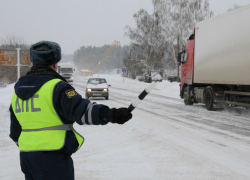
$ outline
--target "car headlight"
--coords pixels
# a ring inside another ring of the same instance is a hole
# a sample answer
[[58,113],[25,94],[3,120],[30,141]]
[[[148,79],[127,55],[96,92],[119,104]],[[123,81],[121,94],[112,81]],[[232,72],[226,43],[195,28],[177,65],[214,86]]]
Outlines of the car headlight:
[[87,91],[91,91],[91,89],[87,89]]
[[109,91],[106,89],[106,88],[102,90],[104,91]]

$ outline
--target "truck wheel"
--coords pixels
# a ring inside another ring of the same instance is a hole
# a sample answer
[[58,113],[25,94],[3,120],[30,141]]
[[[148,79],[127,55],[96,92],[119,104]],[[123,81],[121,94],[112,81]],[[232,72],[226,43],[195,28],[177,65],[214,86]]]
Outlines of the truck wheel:
[[211,89],[207,89],[206,91],[205,98],[205,102],[207,110],[213,110],[213,106],[214,100],[213,93]]
[[85,94],[85,99],[89,100],[88,99],[90,98],[86,95]]
[[184,104],[187,105],[193,105],[193,102],[190,102],[192,101],[188,98],[187,87],[185,87],[184,92],[184,97],[183,95],[184,99]]
[[104,98],[107,100],[110,98],[108,96]]

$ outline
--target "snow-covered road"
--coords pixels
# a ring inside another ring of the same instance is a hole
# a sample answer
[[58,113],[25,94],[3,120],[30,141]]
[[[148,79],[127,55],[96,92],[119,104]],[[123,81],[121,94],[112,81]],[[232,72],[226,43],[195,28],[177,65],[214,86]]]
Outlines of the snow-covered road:
[[[250,122],[248,112],[242,108],[236,109],[234,113],[226,111],[207,111],[203,105],[185,106],[182,100],[177,98],[169,97],[159,94],[149,94],[146,98],[133,113],[134,117],[124,128],[116,125],[112,126],[113,137],[118,135],[117,139],[122,140],[117,142],[117,146],[125,146],[126,149],[134,149],[136,144],[136,149],[126,155],[120,154],[117,149],[112,147],[109,151],[118,153],[125,159],[120,160],[116,160],[118,164],[114,166],[112,161],[107,162],[110,166],[119,167],[119,163],[124,162],[126,164],[131,160],[128,172],[120,176],[112,176],[113,178],[124,179],[169,179],[199,179],[250,179]],[[111,107],[119,107],[123,106],[127,107],[133,99],[137,97],[140,91],[111,86],[110,91],[110,99],[107,101],[103,99],[93,98],[90,100],[100,103],[109,105]],[[84,95],[85,91],[85,81],[81,83],[75,83],[74,85],[79,92]],[[149,170],[142,169],[142,171],[138,170],[141,164],[149,168]],[[100,174],[99,178],[109,179],[110,174],[104,178],[104,174]],[[107,131],[102,128],[97,131]],[[110,145],[104,143],[104,147]],[[118,132],[122,130],[123,134]],[[115,127],[119,128],[115,131]],[[109,129],[109,126],[104,127]],[[131,158],[132,154],[133,160]]]
[[[206,180],[214,179],[223,180],[236,180],[250,179],[250,117],[249,112],[242,108],[233,109],[221,111],[207,111],[203,105],[185,106],[183,102],[178,96],[178,84],[172,84],[167,82],[163,82],[145,98],[133,112],[133,119],[124,125],[109,124],[105,126],[74,126],[85,138],[84,144],[80,150],[72,156],[74,160],[76,179],[141,179],[157,179]],[[1,144],[0,151],[0,179],[24,179],[19,167],[18,150],[14,143],[8,138],[9,128],[8,107],[7,94],[0,105],[0,110],[1,116],[4,122],[0,129]],[[101,98],[89,99],[92,101],[112,107],[128,107],[131,102],[147,85],[147,84],[126,80],[123,84],[121,79],[117,77],[106,77],[111,86],[109,101]],[[78,78],[73,85],[84,98],[86,82],[86,78]],[[6,92],[1,88],[0,93]]]

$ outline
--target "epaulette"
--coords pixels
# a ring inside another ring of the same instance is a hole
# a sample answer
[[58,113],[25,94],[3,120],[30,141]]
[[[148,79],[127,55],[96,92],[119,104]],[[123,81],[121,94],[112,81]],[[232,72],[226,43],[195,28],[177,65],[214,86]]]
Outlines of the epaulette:
[[63,82],[66,84],[70,85],[68,82],[62,81]]

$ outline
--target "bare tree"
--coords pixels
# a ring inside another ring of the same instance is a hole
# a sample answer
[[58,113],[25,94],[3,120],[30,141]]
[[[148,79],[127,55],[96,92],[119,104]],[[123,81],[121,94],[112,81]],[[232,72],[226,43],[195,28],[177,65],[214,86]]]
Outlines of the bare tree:
[[[150,15],[146,10],[142,9],[140,9],[133,17],[135,18],[136,24],[136,28],[134,29],[128,26],[125,27],[126,30],[125,35],[129,37],[131,40],[132,47],[133,49],[137,49],[139,53],[139,62],[144,69],[145,70],[145,74],[149,77],[148,81],[151,82],[151,72],[156,69],[155,68],[155,63],[162,60],[163,56],[161,57],[159,56],[159,52],[160,53],[164,50],[166,42],[164,41],[158,41],[163,38],[161,28],[159,25],[159,18],[156,14]],[[138,61],[134,61],[134,63],[138,63]]]
[[1,38],[1,41],[0,48],[5,49],[11,50],[15,50],[16,48],[20,48],[24,50],[28,50],[29,49],[29,45],[27,43],[24,39],[23,37],[9,36],[4,37],[6,38]]
[[[176,57],[178,52],[184,49],[186,42],[187,37],[191,34],[195,26],[195,23],[210,17],[214,14],[209,9],[209,0],[152,0],[154,7],[155,14],[158,14],[162,31],[164,35],[164,41],[168,41],[170,43],[170,47],[169,52],[172,56],[175,62],[178,70],[179,68]],[[177,53],[174,47],[177,43]],[[177,74],[178,81],[179,79],[179,71]]]

